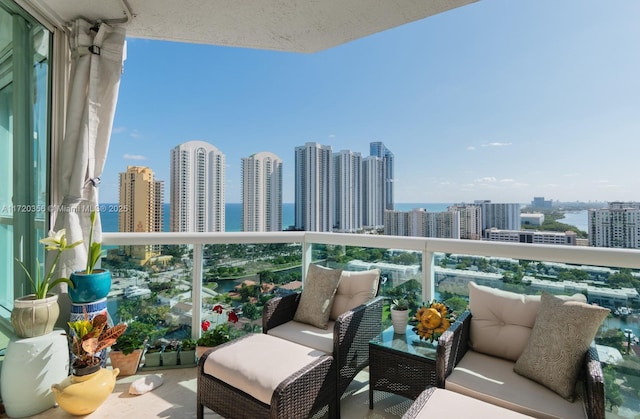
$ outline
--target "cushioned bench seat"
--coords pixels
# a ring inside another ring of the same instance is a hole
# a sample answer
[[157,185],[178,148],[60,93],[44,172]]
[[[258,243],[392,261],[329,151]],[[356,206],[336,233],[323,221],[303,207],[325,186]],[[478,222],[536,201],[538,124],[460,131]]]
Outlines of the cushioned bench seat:
[[305,418],[327,405],[331,411],[335,410],[335,377],[333,357],[321,351],[264,334],[252,334],[212,349],[200,359],[198,367],[198,418],[203,418],[203,407],[208,407],[224,417],[244,417]]
[[534,417],[543,418],[585,418],[584,403],[582,399],[572,402],[568,401],[546,387],[514,372],[514,362],[469,350],[447,378],[445,388],[471,397]]
[[528,418],[528,416],[488,403],[450,391],[434,387],[423,391],[405,414],[402,419],[418,419],[451,418],[502,419],[519,419]]

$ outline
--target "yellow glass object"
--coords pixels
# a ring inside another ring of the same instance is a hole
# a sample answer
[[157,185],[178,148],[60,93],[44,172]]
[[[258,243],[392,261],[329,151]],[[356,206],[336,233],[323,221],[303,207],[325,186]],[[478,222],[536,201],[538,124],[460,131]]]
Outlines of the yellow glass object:
[[72,415],[86,415],[93,412],[104,402],[115,387],[116,378],[119,373],[119,368],[109,369],[102,368],[91,374],[83,376],[77,376],[73,375],[69,376],[59,384],[52,385],[51,388],[55,396],[56,401],[61,408]]

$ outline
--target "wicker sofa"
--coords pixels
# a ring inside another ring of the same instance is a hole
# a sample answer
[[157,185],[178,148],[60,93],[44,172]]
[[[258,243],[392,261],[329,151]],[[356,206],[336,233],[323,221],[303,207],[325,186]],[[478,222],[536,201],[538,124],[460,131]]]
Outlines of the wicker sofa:
[[[298,343],[324,352],[333,356],[336,367],[335,371],[336,395],[338,402],[338,417],[339,415],[339,400],[346,389],[358,372],[369,364],[369,341],[381,332],[381,325],[383,297],[375,297],[363,303],[348,309],[329,322],[326,330],[307,324],[295,321],[294,317],[301,298],[301,293],[297,292],[286,296],[273,298],[265,306],[263,312],[263,333]],[[351,274],[354,280],[359,275],[368,275],[364,272],[352,273],[344,272],[336,294],[335,306],[340,304],[341,294],[344,299],[348,299],[349,291],[344,289],[344,285],[349,281],[344,281],[344,276]],[[375,277],[375,296],[380,282]]]
[[[485,353],[478,343],[478,335],[474,340],[473,313],[473,304],[470,311],[466,311],[440,338],[438,343],[436,373],[437,386],[456,392],[530,416],[544,418],[572,418],[576,417],[596,419],[604,418],[605,399],[603,374],[595,346],[591,346],[584,357],[577,387],[578,391],[576,400],[572,402],[562,397],[543,385],[513,371],[516,361]],[[497,316],[495,324],[488,326],[499,332],[504,326],[509,327],[509,318]],[[494,343],[505,347],[516,346],[517,338],[508,338],[504,335]],[[495,299],[490,310],[493,314],[502,312],[497,308],[502,306]],[[517,325],[526,340],[527,326]],[[473,290],[470,285],[470,303]],[[526,311],[516,306],[515,310]],[[472,284],[474,288],[484,288]],[[536,321],[534,317],[530,326]],[[483,327],[487,328],[486,321]]]

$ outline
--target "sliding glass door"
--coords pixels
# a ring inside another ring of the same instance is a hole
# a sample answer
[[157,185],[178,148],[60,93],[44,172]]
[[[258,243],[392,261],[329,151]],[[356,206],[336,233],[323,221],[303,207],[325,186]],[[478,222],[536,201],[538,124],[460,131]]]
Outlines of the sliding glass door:
[[23,272],[16,267],[15,259],[23,260],[31,270],[38,268],[36,260],[44,261],[44,252],[38,241],[47,232],[49,126],[50,122],[50,71],[51,33],[24,12],[12,0],[0,0],[0,312],[1,317],[8,318],[15,297],[31,293],[31,287]]

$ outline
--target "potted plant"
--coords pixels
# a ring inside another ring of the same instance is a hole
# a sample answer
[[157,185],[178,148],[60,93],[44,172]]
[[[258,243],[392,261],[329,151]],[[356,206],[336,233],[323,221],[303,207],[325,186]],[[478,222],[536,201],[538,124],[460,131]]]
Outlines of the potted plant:
[[100,354],[115,343],[120,336],[125,332],[127,325],[119,324],[112,327],[107,326],[107,314],[100,314],[89,320],[85,315],[85,318],[68,323],[70,330],[69,338],[72,357],[72,374],[60,383],[52,385],[51,389],[59,406],[67,412],[73,415],[87,415],[96,410],[106,399],[113,390],[119,371],[116,367],[112,370],[101,368],[102,360]]
[[178,358],[179,356],[179,365],[193,365],[195,362],[195,357],[196,341],[192,339],[188,338],[183,340],[182,341],[180,347],[179,353]]
[[153,326],[138,321],[134,321],[129,324],[125,333],[121,335],[117,341],[112,347],[109,355],[113,368],[119,368],[121,376],[132,375],[136,373],[138,369],[144,348],[149,336],[153,333]]
[[155,343],[147,346],[144,355],[144,367],[157,367],[161,366],[162,362],[162,346]]
[[391,317],[394,331],[394,333],[399,334],[405,334],[409,316],[409,306],[408,302],[406,298],[397,298],[392,301],[390,308]]
[[175,339],[171,339],[163,348],[162,355],[162,366],[176,366],[178,363],[178,353],[180,345],[180,341]]
[[[198,359],[208,350],[212,347],[225,343],[231,340],[230,329],[230,323],[237,323],[238,319],[238,315],[229,309],[227,316],[227,321],[212,327],[212,323],[208,320],[203,320],[201,323],[201,330],[203,332],[196,342],[196,354]],[[211,309],[220,316],[223,312],[223,307],[218,304]]]
[[102,254],[101,243],[93,241],[94,227],[97,212],[93,210],[90,215],[91,227],[90,227],[87,259],[85,269],[81,271],[74,272],[70,275],[70,279],[74,286],[68,293],[73,303],[88,303],[100,300],[106,297],[110,291],[112,279],[111,272],[105,269],[96,269],[95,266],[100,259]]
[[82,243],[82,240],[67,244],[65,228],[56,232],[50,231],[47,238],[41,239],[40,243],[44,244],[47,251],[56,251],[55,258],[44,275],[40,270],[40,262],[36,260],[37,269],[35,275],[31,275],[24,262],[16,259],[26,274],[32,285],[33,293],[16,299],[11,314],[11,322],[17,335],[22,338],[35,337],[51,333],[59,315],[58,295],[48,292],[54,287],[64,282],[72,288],[74,284],[67,278],[54,278],[56,267],[62,252],[75,247]]
[[125,331],[127,327],[125,324],[119,324],[112,327],[108,326],[106,314],[100,314],[89,320],[86,316],[85,319],[68,322],[70,330],[69,338],[72,357],[72,370],[74,375],[82,376],[95,372],[100,368],[103,359],[101,355],[102,352],[116,343],[118,339]]

